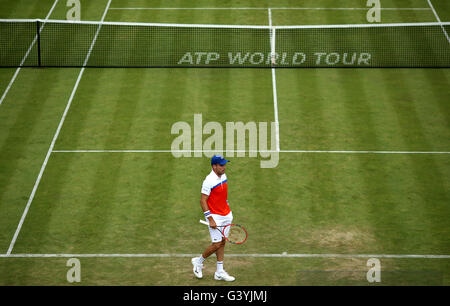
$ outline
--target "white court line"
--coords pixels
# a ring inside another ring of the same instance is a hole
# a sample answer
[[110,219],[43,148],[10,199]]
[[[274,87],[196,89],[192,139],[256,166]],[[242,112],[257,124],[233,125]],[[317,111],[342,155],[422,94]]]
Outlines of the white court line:
[[450,152],[442,151],[342,151],[334,150],[336,151],[316,150],[284,150],[279,152],[288,153],[324,153],[345,154],[450,154]]
[[437,20],[441,25],[442,30],[448,41],[450,44],[450,39],[449,35],[445,29],[435,9],[434,8],[434,7],[431,2],[431,0],[428,0],[428,3],[435,16]]
[[[38,38],[37,34],[28,49],[19,66],[16,71],[9,83],[5,91],[0,99],[0,105],[1,105],[12,86],[26,60],[28,56],[35,44]],[[43,32],[42,31],[45,26],[45,23],[50,17],[59,0],[55,0],[55,1],[49,12],[46,17],[43,24],[40,28],[39,32]]]
[[446,151],[379,151],[335,150],[266,150],[53,150],[52,153],[208,153],[215,152],[238,153],[277,153],[317,153],[340,154],[450,154],[450,152]]
[[[275,131],[275,135],[276,149],[279,153],[280,149],[279,128],[278,110],[276,81],[276,74],[274,66],[271,70],[272,77],[273,97],[274,109]],[[270,36],[271,52],[272,56],[275,56],[275,39],[276,31],[272,26],[272,19],[271,10],[269,7],[268,12],[268,13],[270,32],[271,38]]]
[[[62,117],[57,128],[44,161],[42,165],[39,173],[28,201],[17,228],[6,254],[8,255],[11,254],[20,231],[27,214],[30,206],[33,200],[37,189],[41,180],[49,159],[53,150],[54,146],[66,117],[81,79],[85,69],[86,68],[82,68],[79,74],[76,82],[66,106]],[[101,23],[100,23],[89,50],[87,55],[85,59],[84,66],[85,66],[89,59],[89,57],[94,46],[100,30],[102,25]],[[109,8],[111,0],[109,1],[105,10],[102,17],[101,22],[103,22],[105,18]]]
[[[116,7],[114,8],[110,8],[110,10],[266,10],[270,8],[267,7],[177,7],[179,8],[173,7]],[[275,10],[368,10],[372,8],[370,7],[347,8],[337,7],[333,8],[319,7],[271,7],[270,9]],[[414,11],[419,10],[432,10],[429,8],[379,8],[382,10],[410,10]]]
[[[262,254],[254,253],[252,254],[227,254],[226,257],[246,257],[269,258],[382,258],[425,259],[450,259],[450,255],[440,255],[418,254],[290,254],[286,253],[278,254]],[[1,253],[0,258],[78,258],[146,258],[159,258],[163,257],[167,258],[186,257],[194,257],[199,255],[197,254],[169,253],[155,253],[153,254],[10,254],[6,255]]]

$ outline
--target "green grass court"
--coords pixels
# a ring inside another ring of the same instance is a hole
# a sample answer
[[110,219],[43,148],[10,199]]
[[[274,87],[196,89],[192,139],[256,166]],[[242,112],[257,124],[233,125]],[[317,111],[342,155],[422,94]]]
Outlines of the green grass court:
[[[202,217],[200,202],[201,183],[210,170],[209,157],[175,158],[169,151],[175,135],[171,135],[171,125],[181,120],[193,124],[194,114],[202,114],[204,122],[272,122],[278,117],[280,153],[278,167],[271,169],[260,168],[260,158],[233,156],[227,170],[230,205],[236,222],[245,225],[249,234],[247,242],[239,246],[227,244],[225,252],[225,269],[237,278],[233,285],[450,285],[450,69],[276,69],[276,106],[271,69],[112,69],[88,68],[81,74],[80,68],[22,68],[11,83],[18,68],[1,68],[0,74],[0,149],[0,285],[66,285],[67,260],[73,256],[81,261],[81,285],[225,285],[214,280],[215,254],[206,260],[203,280],[196,279],[192,272],[191,257],[199,255],[210,242],[208,230],[197,221]],[[326,0],[282,1],[177,1],[112,0],[104,21],[253,25],[269,25],[268,7],[274,25],[299,25],[367,23],[363,0],[337,1]],[[384,0],[381,13],[382,23],[436,22],[438,16],[442,22],[450,21],[450,1],[432,0],[433,10],[427,0]],[[0,0],[0,19],[44,19],[54,7],[49,19],[66,19],[66,0],[46,0]],[[81,1],[81,20],[100,21],[108,4],[107,0]],[[382,283],[370,284],[366,281],[367,261],[371,256],[381,260]]]

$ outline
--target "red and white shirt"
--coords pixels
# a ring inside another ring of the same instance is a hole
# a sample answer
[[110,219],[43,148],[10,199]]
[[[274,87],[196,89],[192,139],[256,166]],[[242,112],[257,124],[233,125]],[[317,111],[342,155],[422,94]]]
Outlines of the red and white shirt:
[[225,173],[219,177],[214,171],[210,171],[212,172],[207,176],[203,182],[201,192],[203,194],[208,195],[207,203],[211,214],[216,214],[224,216],[228,215],[231,211],[228,204],[227,197],[227,178]]

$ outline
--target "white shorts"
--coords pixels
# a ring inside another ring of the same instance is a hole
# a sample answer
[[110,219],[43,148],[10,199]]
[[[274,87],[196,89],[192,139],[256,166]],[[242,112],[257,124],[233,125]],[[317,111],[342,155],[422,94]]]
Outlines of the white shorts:
[[[225,216],[220,215],[216,214],[211,214],[211,215],[216,223],[217,226],[221,226],[231,224],[233,219],[233,216],[231,210],[230,213]],[[219,231],[219,229],[214,229],[208,226],[209,232],[210,232],[211,240],[214,243],[222,241],[223,237],[221,231]],[[224,234],[228,236],[228,231],[229,227],[227,227]],[[205,220],[209,222],[208,218]],[[223,228],[219,228],[222,230],[223,230]]]

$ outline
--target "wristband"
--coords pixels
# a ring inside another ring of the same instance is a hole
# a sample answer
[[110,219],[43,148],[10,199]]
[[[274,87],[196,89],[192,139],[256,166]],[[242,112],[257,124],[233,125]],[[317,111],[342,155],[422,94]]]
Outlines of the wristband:
[[204,214],[205,218],[208,218],[211,214],[209,210],[205,211]]

